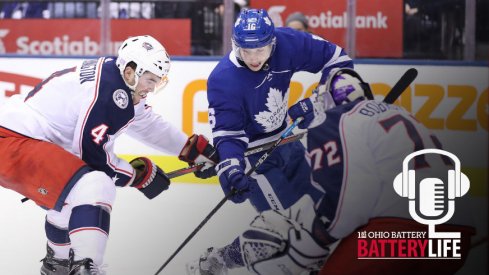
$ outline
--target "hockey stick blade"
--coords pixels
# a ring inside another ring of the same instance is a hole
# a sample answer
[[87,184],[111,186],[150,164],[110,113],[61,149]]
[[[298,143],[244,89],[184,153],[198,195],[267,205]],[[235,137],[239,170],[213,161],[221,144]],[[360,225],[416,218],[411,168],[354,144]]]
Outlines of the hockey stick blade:
[[[224,205],[226,201],[239,192],[247,191],[245,190],[240,190],[232,189],[211,211],[181,244],[176,250],[158,270],[154,275],[158,275],[170,262],[188,242],[192,239],[220,208]],[[248,176],[256,170],[281,143],[284,140],[289,136],[292,131],[304,118],[299,118],[285,130],[279,139],[273,142],[273,144],[264,154],[257,162],[246,174]]]
[[399,97],[410,85],[415,79],[418,75],[418,71],[414,68],[409,68],[402,76],[392,88],[388,94],[385,97],[383,101],[386,103],[391,104],[395,102]]
[[[169,179],[177,177],[191,173],[197,171],[203,167],[205,163],[198,163],[187,167],[183,168],[170,172],[166,173],[166,175]],[[247,156],[261,152],[269,149],[273,146],[276,141],[272,141],[258,146],[253,147],[249,149],[245,152],[245,156]],[[292,142],[299,140],[308,132],[306,131],[289,136],[281,140],[279,146]]]

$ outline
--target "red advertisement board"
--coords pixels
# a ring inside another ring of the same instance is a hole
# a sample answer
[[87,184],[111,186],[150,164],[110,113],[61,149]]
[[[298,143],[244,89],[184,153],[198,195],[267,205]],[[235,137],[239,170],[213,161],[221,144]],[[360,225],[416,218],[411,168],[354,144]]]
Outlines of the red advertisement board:
[[[403,45],[403,0],[356,0],[356,57],[402,57]],[[255,8],[262,8],[266,9],[276,26],[283,26],[288,15],[299,10],[307,17],[311,32],[343,47],[346,47],[346,38],[347,18],[346,14],[347,0],[251,0],[251,6]]]
[[[94,19],[26,19],[22,20],[2,19],[0,23],[0,53],[32,54],[41,55],[100,55],[100,20]],[[116,19],[111,21],[111,36],[110,53],[115,55],[121,43],[128,37],[145,34],[152,35],[164,45],[170,55],[190,55],[190,19],[167,19],[133,20]]]

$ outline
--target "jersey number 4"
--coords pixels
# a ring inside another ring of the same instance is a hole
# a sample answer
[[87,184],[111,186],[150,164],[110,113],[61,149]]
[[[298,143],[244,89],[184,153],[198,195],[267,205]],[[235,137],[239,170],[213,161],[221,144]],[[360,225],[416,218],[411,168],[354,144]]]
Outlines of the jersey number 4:
[[93,140],[96,144],[100,144],[100,143],[104,138],[105,134],[106,134],[109,127],[107,125],[103,124],[100,125],[95,127],[91,130],[91,134],[93,138]]

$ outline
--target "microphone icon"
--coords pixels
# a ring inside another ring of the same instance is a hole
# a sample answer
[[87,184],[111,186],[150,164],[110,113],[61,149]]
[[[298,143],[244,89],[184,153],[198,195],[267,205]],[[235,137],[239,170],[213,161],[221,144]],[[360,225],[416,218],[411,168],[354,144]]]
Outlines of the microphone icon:
[[[443,223],[447,221],[453,216],[455,209],[455,197],[460,197],[464,195],[468,192],[470,185],[468,177],[461,172],[460,160],[453,154],[443,150],[430,148],[417,151],[410,154],[403,160],[403,171],[396,176],[393,183],[394,189],[399,196],[409,198],[409,212],[413,219],[420,223],[428,225],[428,233],[430,238],[460,238],[460,232],[435,232],[435,225]],[[415,170],[408,169],[409,161],[415,157],[424,154],[439,154],[450,158],[454,162],[455,169],[448,170],[448,183],[446,186],[440,178],[425,178],[420,181],[418,186],[419,190],[416,189]]]

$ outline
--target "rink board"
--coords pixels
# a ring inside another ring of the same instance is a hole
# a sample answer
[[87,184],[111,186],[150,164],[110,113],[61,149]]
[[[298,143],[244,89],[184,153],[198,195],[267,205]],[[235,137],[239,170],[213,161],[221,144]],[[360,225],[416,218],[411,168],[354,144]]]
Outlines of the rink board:
[[[418,77],[396,103],[410,111],[439,137],[445,149],[457,155],[462,160],[462,166],[468,174],[473,174],[473,192],[483,195],[487,194],[488,135],[489,67],[484,63],[442,62],[397,61],[359,60],[356,68],[366,81],[370,83],[375,94],[379,97],[384,96],[407,69],[413,67],[419,70]],[[188,134],[199,133],[211,137],[211,130],[208,123],[206,89],[206,80],[211,71],[217,63],[217,59],[199,58],[175,58],[169,76],[170,82],[164,90],[155,95],[150,95],[148,100],[155,111]],[[52,72],[69,66],[78,59],[71,58],[32,58],[0,57],[0,105],[8,97],[17,93],[26,93],[42,79],[47,77]],[[186,166],[185,164],[158,151],[139,143],[127,136],[123,136],[116,143],[116,152],[127,159],[141,155],[147,155],[155,158],[165,171],[169,171]],[[319,75],[302,72],[295,75],[290,87],[289,105],[309,95],[317,82]],[[174,182],[202,182],[192,177],[176,177]],[[205,183],[218,183],[214,178]],[[467,140],[471,140],[470,145],[466,145]]]
[[[356,68],[372,86],[376,94],[385,94],[408,67],[418,68],[419,76],[398,102],[412,112],[439,136],[446,148],[461,158],[463,170],[471,180],[471,195],[475,205],[474,214],[478,222],[477,240],[487,235],[487,199],[488,135],[487,126],[489,71],[487,65],[464,63],[412,63],[370,62],[360,61]],[[215,178],[201,182],[190,175],[175,178],[171,188],[151,202],[134,189],[119,189],[112,216],[111,230],[106,259],[109,274],[153,274],[218,202],[222,199],[223,194]],[[0,247],[0,269],[3,274],[23,275],[36,274],[39,268],[39,261],[44,255],[45,236],[43,232],[44,212],[30,201],[24,204],[20,203],[21,196],[9,190],[0,189],[0,200],[4,207],[0,212],[2,243]],[[165,90],[149,99],[154,110],[189,134],[194,132],[212,136],[207,122],[206,79],[217,61],[207,59],[201,60],[179,59],[172,63],[169,85]],[[220,246],[232,240],[238,232],[245,228],[255,213],[249,204],[237,205],[228,202],[202,229],[161,274],[185,274],[185,263],[195,259],[209,246]],[[1,57],[0,62],[0,107],[7,97],[17,93],[26,93],[40,80],[48,76],[50,72],[67,67],[77,60],[70,58],[25,58]],[[126,136],[117,142],[116,151],[122,157],[128,159],[141,155],[150,156],[167,172],[187,166],[184,162],[140,144],[134,145],[134,140]],[[316,74],[301,73],[294,76],[290,92],[292,103],[309,94],[318,78]],[[459,274],[485,274],[487,270],[487,241],[472,252],[464,269]],[[442,100],[436,104],[431,101],[427,90],[442,96]],[[242,269],[230,274],[250,274]],[[459,107],[463,100],[464,108]]]

